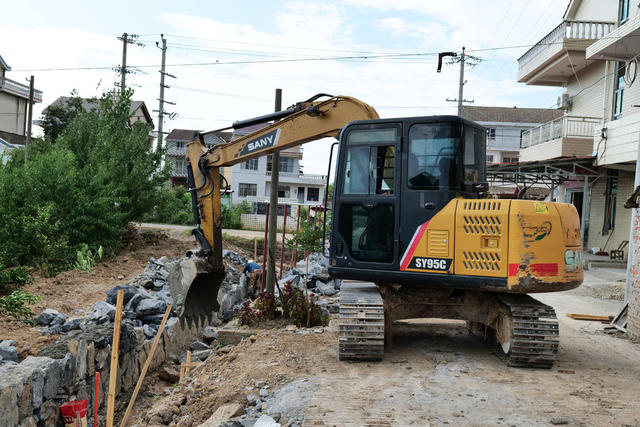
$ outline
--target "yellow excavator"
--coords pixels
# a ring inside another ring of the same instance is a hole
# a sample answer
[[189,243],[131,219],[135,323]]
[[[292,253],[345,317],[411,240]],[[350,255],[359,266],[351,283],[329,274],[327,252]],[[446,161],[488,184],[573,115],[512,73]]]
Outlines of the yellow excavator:
[[327,136],[339,138],[329,243],[329,275],[343,280],[340,297],[339,354],[340,360],[380,360],[392,340],[391,325],[395,320],[419,318],[461,319],[468,322],[471,332],[494,338],[497,352],[509,366],[532,367],[552,367],[558,349],[558,323],[553,309],[526,294],[570,290],[582,284],[582,246],[578,213],[572,204],[489,198],[485,174],[486,129],[457,115],[380,119],[372,107],[352,97],[317,95],[284,111],[236,123],[235,127],[274,121],[258,131],[225,144],[208,148],[199,137],[187,146],[188,178],[196,227],[193,232],[201,248],[174,268],[170,275],[171,292],[180,317],[190,319],[207,317],[217,308],[217,292],[225,274],[222,258],[221,221],[221,168]]

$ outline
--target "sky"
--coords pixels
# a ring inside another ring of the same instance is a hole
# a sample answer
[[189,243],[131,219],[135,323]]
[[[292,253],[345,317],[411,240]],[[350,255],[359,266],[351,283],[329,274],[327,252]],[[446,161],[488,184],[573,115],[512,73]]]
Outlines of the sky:
[[[561,89],[530,86],[517,82],[517,59],[561,22],[568,0],[342,0],[318,2],[293,0],[249,1],[125,1],[61,0],[57,2],[24,0],[3,4],[3,24],[0,28],[0,55],[13,68],[6,76],[21,83],[34,74],[36,88],[43,91],[43,102],[33,108],[37,119],[45,106],[75,89],[82,97],[94,97],[112,89],[121,78],[115,70],[122,58],[122,42],[117,38],[124,33],[137,34],[140,45],[128,45],[127,64],[136,72],[127,76],[127,86],[135,90],[133,99],[145,101],[150,111],[158,109],[161,51],[156,45],[163,33],[167,41],[167,71],[177,78],[166,78],[165,100],[176,103],[164,108],[175,117],[164,121],[165,132],[177,128],[212,130],[229,126],[232,122],[273,112],[275,88],[283,89],[283,108],[319,93],[353,96],[373,106],[383,118],[456,113],[456,104],[445,100],[457,98],[459,65],[445,63],[441,73],[437,73],[437,52],[465,50],[482,61],[465,71],[464,99],[475,101],[472,105],[553,108]],[[326,174],[330,143],[327,139],[304,145],[304,172]]]

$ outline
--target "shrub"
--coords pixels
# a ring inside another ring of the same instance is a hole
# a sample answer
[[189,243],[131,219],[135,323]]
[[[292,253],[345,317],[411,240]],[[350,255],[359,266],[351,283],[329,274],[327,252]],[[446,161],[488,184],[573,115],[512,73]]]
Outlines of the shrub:
[[10,286],[21,287],[31,282],[31,277],[29,274],[29,269],[26,267],[17,267],[9,269],[5,269],[0,263],[0,290],[4,287]]
[[226,206],[222,205],[222,227],[230,229],[242,229],[241,215],[246,214],[251,212],[251,206],[248,202],[244,201],[230,208]]
[[177,186],[172,189],[163,188],[158,191],[157,198],[151,210],[142,217],[142,221],[155,223],[185,225],[193,225],[193,217],[191,209],[190,193],[183,186]]
[[54,146],[38,139],[30,146],[27,160],[25,150],[18,150],[5,165],[0,164],[0,264],[6,268],[22,265],[40,265],[46,273],[55,273],[72,267],[77,260],[77,250],[83,251],[83,243],[93,249],[103,246],[108,253],[121,245],[122,237],[128,223],[141,218],[153,205],[168,175],[160,168],[163,150],[153,150],[149,133],[150,127],[139,122],[129,125],[130,91],[116,101],[105,95],[91,112],[77,111],[67,117],[70,122],[61,130],[55,129],[56,137]]
[[9,296],[0,297],[0,315],[10,316],[18,320],[21,320],[29,324],[34,324],[33,318],[34,314],[30,307],[27,307],[40,301],[41,297],[26,291],[20,290],[15,290]]
[[273,293],[263,291],[259,295],[257,301],[256,299],[255,307],[258,312],[258,316],[263,319],[271,320],[275,319],[276,315],[276,299]]
[[319,306],[315,302],[315,297],[312,293],[308,298],[302,290],[287,283],[284,288],[282,299],[283,312],[289,317],[292,323],[299,327],[327,326],[328,322],[328,317],[324,314]]
[[92,267],[96,265],[98,259],[102,259],[103,253],[103,248],[101,245],[98,249],[94,255],[87,244],[82,244],[79,249],[76,253],[76,261],[74,266],[76,270],[90,271]]
[[251,307],[249,301],[244,301],[241,308],[236,311],[240,324],[241,325],[245,325],[249,326],[257,322],[258,318],[257,314]]

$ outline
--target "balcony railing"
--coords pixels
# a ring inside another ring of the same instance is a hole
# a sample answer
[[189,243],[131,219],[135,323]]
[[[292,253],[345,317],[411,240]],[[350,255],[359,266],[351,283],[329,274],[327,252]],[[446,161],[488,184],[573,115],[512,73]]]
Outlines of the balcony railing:
[[546,142],[561,138],[593,138],[594,130],[595,126],[600,123],[600,118],[565,116],[527,130],[522,133],[522,138],[521,147],[525,148],[537,145]]
[[[0,77],[0,90],[11,93],[20,97],[28,99],[30,90],[29,86],[20,83],[5,77]],[[42,102],[42,92],[34,89],[34,102]]]
[[548,50],[556,50],[562,47],[562,42],[568,39],[581,40],[595,40],[604,37],[615,28],[615,23],[611,22],[587,21],[564,21],[550,32],[518,59],[519,67],[521,68],[535,58],[539,57],[543,53]]
[[[326,176],[318,174],[307,174],[291,172],[282,172],[282,170],[279,174],[280,177],[298,178],[303,179],[315,180],[322,181],[326,181]],[[269,171],[266,171],[266,176],[271,176],[273,172]]]

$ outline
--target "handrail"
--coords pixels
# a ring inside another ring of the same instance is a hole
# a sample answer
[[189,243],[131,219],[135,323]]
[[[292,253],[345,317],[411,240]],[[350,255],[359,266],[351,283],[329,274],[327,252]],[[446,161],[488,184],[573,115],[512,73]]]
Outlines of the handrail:
[[[4,77],[0,77],[0,89],[28,99],[30,90],[29,86],[20,83],[11,79]],[[34,102],[42,102],[42,91],[34,89]]]
[[593,117],[569,116],[564,116],[530,129],[523,131],[522,135],[521,148],[525,148],[529,147],[560,138],[593,138],[594,127],[599,124],[601,119]]
[[583,21],[565,20],[553,29],[538,42],[523,54],[518,60],[519,65],[522,66],[526,64],[536,57],[541,50],[564,39],[576,39],[589,40],[601,38],[605,36],[615,28],[615,22],[593,21]]

